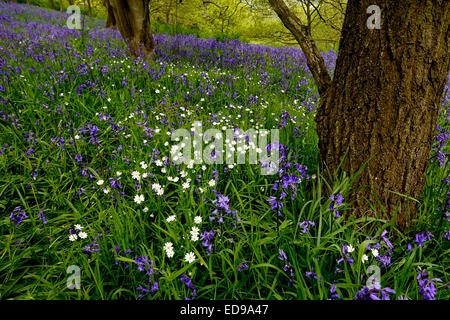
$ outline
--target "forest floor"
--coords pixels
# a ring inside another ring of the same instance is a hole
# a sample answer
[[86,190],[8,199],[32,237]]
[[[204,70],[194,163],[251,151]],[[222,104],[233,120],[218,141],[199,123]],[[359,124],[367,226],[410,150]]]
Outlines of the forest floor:
[[[319,98],[301,51],[295,48],[279,48],[187,36],[155,35],[156,49],[154,62],[131,59],[118,32],[104,29],[102,21],[87,20],[84,30],[70,30],[66,25],[68,14],[36,7],[2,2],[0,6],[0,210],[0,299],[391,299],[449,299],[449,213],[450,207],[448,149],[450,104],[447,86],[422,196],[417,200],[419,213],[408,230],[397,230],[392,222],[375,217],[353,218],[346,214],[352,178],[340,174],[329,185],[318,172],[318,152],[314,118]],[[198,162],[177,163],[183,145],[173,135],[178,133],[200,158]],[[221,147],[234,156],[249,152],[242,162],[209,163],[220,158]],[[272,133],[279,135],[279,143],[271,144],[269,150],[259,143],[262,134],[272,139]],[[278,169],[268,173],[264,167],[274,154],[279,154]],[[322,53],[332,73],[336,52]],[[255,164],[250,161],[251,152],[259,158]]]

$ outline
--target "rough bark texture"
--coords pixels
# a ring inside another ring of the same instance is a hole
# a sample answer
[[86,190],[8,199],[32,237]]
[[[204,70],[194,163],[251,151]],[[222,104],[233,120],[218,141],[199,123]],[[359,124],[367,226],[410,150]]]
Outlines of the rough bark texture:
[[[368,164],[354,184],[354,216],[374,216],[366,200],[370,200],[375,204],[378,214],[387,219],[395,218],[396,225],[404,229],[415,215],[415,202],[394,193],[405,194],[417,199],[421,194],[444,88],[450,64],[449,53],[449,21],[450,1],[436,0],[410,0],[404,1],[378,0],[376,4],[381,8],[381,29],[368,29],[366,23],[370,15],[366,13],[367,7],[373,4],[373,0],[349,0],[343,26],[339,51],[333,80],[323,86],[324,81],[312,71],[319,87],[321,96],[320,106],[316,118],[321,160],[332,172],[337,169],[345,153],[348,153],[343,168],[349,175],[357,172],[368,159]],[[384,211],[379,207],[376,198],[383,207]],[[272,3],[283,0],[268,0]]]
[[377,1],[382,13],[381,30],[368,30],[366,8],[372,4],[372,0],[361,1],[349,0],[341,38],[338,60],[332,84],[321,99],[321,105],[316,119],[321,158],[329,168],[336,169],[344,153],[348,151],[345,167],[345,172],[354,173],[370,158],[367,166],[354,186],[363,188],[357,194],[360,199],[355,204],[357,216],[372,215],[364,198],[373,200],[378,198],[385,211],[384,218],[391,219],[396,213],[396,224],[404,229],[415,215],[415,202],[392,193],[406,194],[417,199],[421,194],[440,107],[447,74],[449,69],[449,15],[450,1],[406,1],[401,5],[393,0]]
[[110,0],[118,28],[122,36],[128,43],[131,55],[135,57],[143,55],[148,59],[152,59],[155,46],[150,27],[149,6],[149,0]]

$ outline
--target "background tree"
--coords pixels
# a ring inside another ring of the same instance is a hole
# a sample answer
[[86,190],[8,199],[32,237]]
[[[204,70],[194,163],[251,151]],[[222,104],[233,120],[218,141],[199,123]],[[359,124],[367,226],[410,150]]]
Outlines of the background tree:
[[91,18],[92,14],[92,11],[91,0],[85,0],[87,1],[88,9],[88,14]]
[[110,2],[118,28],[122,36],[128,45],[132,56],[137,57],[143,55],[148,59],[152,59],[155,46],[153,36],[150,27],[149,4],[149,0],[110,0]]
[[371,201],[384,218],[390,219],[395,217],[397,226],[405,228],[414,216],[417,203],[398,194],[404,194],[417,199],[421,194],[447,75],[449,70],[449,43],[450,1],[408,0],[401,5],[395,1],[381,0],[376,2],[381,9],[381,29],[371,29],[367,27],[367,8],[373,4],[373,0],[348,0],[336,65],[333,79],[329,76],[324,63],[304,24],[293,14],[282,0],[269,0],[270,4],[283,23],[293,34],[303,49],[321,97],[320,105],[316,119],[321,161],[331,170],[337,170],[343,156],[347,154],[343,169],[349,174],[354,174],[368,161],[367,166],[355,182],[355,215],[360,216],[372,215],[373,211],[366,199]]
[[226,28],[232,23],[238,12],[241,8],[242,4],[241,0],[231,0],[221,1],[217,0],[215,1],[205,0],[201,0],[204,8],[204,20],[213,23],[217,21],[221,32],[224,33]]
[[[340,30],[344,19],[346,0],[286,0],[286,3],[289,8],[290,12],[300,20],[302,25],[305,25],[318,47],[322,50],[337,49],[338,42],[340,35]],[[272,45],[279,44],[293,46],[297,46],[298,43],[292,33],[283,26],[278,19],[267,0],[242,0],[250,12],[253,22],[252,30],[249,30],[251,37],[256,39],[260,42]]]

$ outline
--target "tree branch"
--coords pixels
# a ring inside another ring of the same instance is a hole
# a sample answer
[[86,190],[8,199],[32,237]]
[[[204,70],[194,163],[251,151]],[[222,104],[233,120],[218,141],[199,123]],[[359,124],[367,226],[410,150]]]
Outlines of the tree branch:
[[331,83],[331,78],[326,68],[325,62],[312,38],[307,26],[303,25],[298,17],[291,13],[291,12],[284,2],[284,0],[268,0],[271,6],[282,22],[285,27],[292,33],[302,49],[307,61],[307,64],[316,82],[318,89],[320,95],[324,94],[327,90]]

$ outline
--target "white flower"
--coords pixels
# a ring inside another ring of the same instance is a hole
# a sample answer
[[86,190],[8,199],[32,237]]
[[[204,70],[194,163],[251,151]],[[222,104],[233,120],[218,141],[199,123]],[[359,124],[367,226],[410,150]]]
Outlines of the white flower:
[[117,176],[121,176],[122,172],[118,171],[116,173]]
[[363,254],[362,259],[362,263],[366,263],[364,262],[368,261],[368,256],[365,254]]
[[148,166],[147,165],[144,161],[141,161],[140,164],[141,168],[145,170]]
[[158,159],[158,160],[155,161],[155,164],[159,167],[163,165],[163,162],[162,161]]
[[202,218],[200,216],[196,216],[194,219],[194,223],[198,224],[202,223]]
[[80,137],[77,133],[77,136],[76,134],[74,138],[77,140],[81,139],[80,138]]
[[171,242],[166,242],[163,247],[164,250],[167,251],[173,249],[173,243]]
[[372,247],[371,252],[374,257],[377,257],[379,254],[378,250],[374,248],[373,249]]
[[77,235],[82,239],[83,239],[87,238],[87,233],[85,232],[81,232]]
[[353,249],[352,245],[348,245],[347,248],[347,252],[350,253],[354,251],[354,247]]
[[163,248],[166,253],[166,255],[170,258],[172,258],[174,255],[173,245],[172,242],[166,242],[163,247]]
[[149,208],[148,210],[148,207],[145,207],[143,210],[144,213],[148,212]]
[[135,195],[134,199],[134,203],[135,201],[138,205],[139,204],[145,200],[144,196],[142,194],[140,195]]
[[170,216],[165,220],[169,223],[173,221],[175,221],[176,217],[175,215],[172,215]]
[[195,233],[198,234],[200,230],[198,227],[193,226],[191,232],[191,233]]
[[171,250],[167,250],[166,253],[166,254],[168,258],[172,258],[174,256],[174,252],[173,249],[169,249]]
[[99,180],[97,181],[97,185],[100,185],[98,186],[103,185],[104,181],[105,180]]
[[160,92],[160,90],[156,89],[155,92],[157,94],[161,93]]
[[144,178],[144,179],[148,177],[148,173],[146,172],[142,174],[142,178]]
[[188,252],[190,253],[186,253],[184,260],[186,262],[191,263],[195,260],[196,256],[195,256],[194,252]]
[[140,178],[140,173],[137,171],[133,171],[132,174],[132,178],[136,180],[139,180]]
[[209,186],[213,187],[214,185],[215,187],[216,181],[214,179],[210,179],[212,180],[209,180]]
[[191,240],[195,242],[198,241],[199,237],[198,238],[198,234],[192,234],[191,236]]
[[190,183],[188,182],[186,182],[182,184],[182,188],[184,189],[188,189],[190,185]]
[[161,188],[157,191],[157,195],[162,196],[164,194],[164,190]]
[[77,225],[74,225],[75,230],[78,230],[80,231],[84,228],[79,224],[75,224]]
[[109,192],[109,189],[105,188],[103,188],[102,191],[106,194],[110,193]]
[[73,242],[73,241],[77,240],[77,235],[76,234],[73,234],[69,235],[69,240]]

